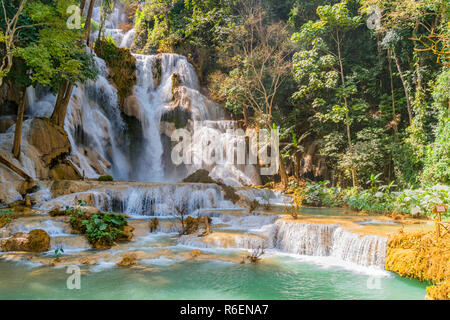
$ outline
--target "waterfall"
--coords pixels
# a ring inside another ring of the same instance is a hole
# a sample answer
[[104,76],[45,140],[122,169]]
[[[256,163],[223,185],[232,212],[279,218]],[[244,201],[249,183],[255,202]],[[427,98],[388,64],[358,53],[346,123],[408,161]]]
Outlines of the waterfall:
[[117,90],[107,81],[108,73],[105,62],[101,59],[95,56],[95,61],[96,67],[99,73],[98,79],[94,82],[90,81],[84,86],[80,86],[75,89],[69,105],[68,113],[66,117],[65,126],[72,148],[72,160],[87,177],[96,177],[103,174],[109,173],[113,174],[116,178],[126,179],[129,174],[129,167],[128,162],[123,152],[119,147],[119,140],[123,134],[125,126],[118,108]]
[[[109,81],[109,73],[105,62],[94,54],[95,66],[99,73],[98,79],[75,87],[69,104],[65,122],[65,127],[72,149],[70,159],[80,172],[89,178],[96,178],[101,175],[111,174],[115,179],[132,180],[147,182],[177,182],[200,168],[207,169],[212,177],[232,186],[258,185],[261,181],[257,167],[253,165],[236,165],[234,159],[235,148],[246,139],[241,136],[237,136],[228,132],[239,128],[237,122],[229,120],[224,108],[210,100],[203,93],[195,69],[184,56],[173,54],[147,55],[133,54],[136,60],[137,80],[132,93],[125,101],[124,110],[119,109],[117,91]],[[193,162],[175,166],[171,160],[172,143],[171,135],[177,127],[172,116],[181,114],[184,121],[183,126],[194,136],[189,148]],[[46,88],[27,88],[27,115],[37,117],[50,117],[57,98]],[[107,18],[104,28],[105,35],[113,37],[119,46],[130,47],[134,38],[135,30],[124,31],[119,28],[120,24],[126,21],[122,6],[118,3],[112,14]],[[211,164],[199,159],[208,143],[222,146],[222,154],[232,154],[224,160]],[[94,8],[93,19],[100,22],[100,6]],[[98,35],[94,30],[91,35],[94,41]],[[217,137],[217,141],[210,141],[211,137]]]
[[364,266],[376,266],[384,268],[386,248],[386,238],[370,235],[360,235],[346,231],[338,225],[333,225],[306,223],[297,223],[280,220],[275,223],[272,238],[272,246],[286,252],[303,255],[318,256],[331,256],[349,262]]
[[200,214],[202,210],[208,210],[218,208],[234,208],[235,206],[230,202],[224,199],[221,188],[217,185],[199,184],[188,184],[184,185],[176,184],[157,184],[159,185],[136,186],[99,189],[65,195],[40,204],[40,210],[49,211],[53,206],[58,205],[62,207],[77,205],[80,200],[105,212],[114,212],[123,213],[133,216],[145,217],[164,216],[173,216],[177,215],[177,208],[184,208],[186,215],[196,216]]

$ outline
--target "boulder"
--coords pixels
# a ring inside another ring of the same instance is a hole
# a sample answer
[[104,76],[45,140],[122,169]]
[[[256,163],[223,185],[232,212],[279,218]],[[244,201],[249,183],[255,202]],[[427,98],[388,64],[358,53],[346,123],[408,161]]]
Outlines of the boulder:
[[123,256],[121,261],[117,263],[117,266],[126,267],[130,267],[136,265],[136,255],[134,254],[127,254]]
[[36,229],[27,234],[25,233],[17,233],[8,238],[1,240],[1,247],[2,251],[14,251],[37,252],[42,252],[50,250],[50,237],[44,230],[40,229]]
[[9,117],[3,117],[1,118],[0,119],[0,133],[5,133],[11,126],[15,124],[15,120],[13,118]]
[[102,213],[101,212],[101,210],[97,208],[90,206],[75,206],[74,208],[75,210],[79,210],[84,213],[85,213],[89,216]]
[[53,181],[51,186],[50,188],[52,195],[54,198],[73,193],[81,193],[89,190],[92,189],[92,186],[82,181],[68,181],[56,180],[58,181]]
[[132,226],[124,226],[122,232],[123,232],[120,238],[119,237],[119,241],[130,241],[133,237],[133,231],[136,229]]
[[211,178],[208,171],[204,169],[200,169],[190,175],[181,182],[186,183],[207,183],[216,184],[220,186],[223,190],[225,199],[236,203],[240,200],[240,196],[238,195],[233,187],[227,185],[220,181],[217,181]]
[[78,180],[82,178],[81,174],[71,161],[68,160],[64,160],[51,168],[50,173],[53,180]]
[[202,254],[200,250],[198,249],[194,249],[196,250],[192,250],[190,253],[191,257],[194,258],[195,258],[201,255]]
[[130,95],[125,99],[124,104],[123,111],[126,115],[130,117],[134,117],[137,119],[141,119],[141,115],[140,104],[138,98],[134,95]]
[[214,184],[217,182],[211,178],[208,171],[204,169],[199,169],[201,170],[198,170],[184,179],[183,180],[184,183],[209,183]]
[[49,215],[52,217],[61,216],[65,216],[66,214],[66,213],[65,209],[61,208],[61,206],[57,204],[58,205],[53,206],[49,212]]
[[94,265],[98,263],[98,260],[95,258],[85,257],[80,259],[80,263],[84,265]]
[[48,166],[55,160],[62,156],[70,154],[71,147],[70,146],[70,142],[67,134],[62,127],[59,127],[50,122],[50,120],[45,118],[36,118],[31,121],[27,139],[28,143],[35,147],[40,154],[44,163]]

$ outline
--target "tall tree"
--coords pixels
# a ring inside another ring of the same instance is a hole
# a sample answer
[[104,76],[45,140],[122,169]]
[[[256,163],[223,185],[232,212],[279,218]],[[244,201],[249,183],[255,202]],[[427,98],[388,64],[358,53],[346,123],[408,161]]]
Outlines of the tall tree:
[[5,6],[4,0],[1,0],[2,8],[1,7],[2,13],[1,19],[4,19],[5,30],[0,30],[0,43],[4,43],[4,50],[5,52],[1,62],[0,71],[0,87],[3,83],[3,78],[9,73],[12,67],[13,63],[13,59],[15,52],[15,46],[18,39],[17,38],[18,34],[17,33],[20,28],[24,28],[28,26],[22,25],[18,25],[19,19],[22,13],[27,0],[21,0],[13,16],[8,18],[7,8]]
[[[301,43],[312,48],[308,51],[303,51],[296,55],[295,62],[296,74],[302,73],[305,65],[318,63],[319,69],[314,67],[319,74],[317,79],[313,73],[309,75],[309,84],[304,84],[299,93],[300,95],[311,90],[330,88],[335,84],[337,74],[340,79],[340,87],[336,92],[337,97],[341,100],[341,105],[336,104],[326,117],[335,121],[341,121],[345,124],[348,147],[351,153],[353,148],[351,132],[351,124],[353,120],[350,115],[351,107],[348,100],[349,96],[355,90],[354,86],[346,84],[346,75],[344,66],[343,47],[346,32],[355,29],[360,23],[360,18],[356,16],[352,17],[347,5],[347,1],[343,1],[333,5],[318,6],[317,13],[320,19],[315,22],[309,22],[303,25],[300,31],[293,36],[294,41]],[[352,183],[355,188],[357,184],[356,169],[351,167]],[[331,45],[327,45],[324,37],[328,38]],[[338,68],[334,70],[333,65],[336,61]],[[300,80],[305,75],[300,75]],[[331,69],[327,71],[322,70]]]
[[106,19],[113,11],[114,10],[115,0],[102,0],[100,11],[100,25],[97,39],[100,40],[102,37],[102,33]]
[[[19,62],[12,65],[14,72],[10,72],[16,86],[22,93],[18,108],[16,126],[13,147],[13,154],[17,159],[20,155],[20,150],[23,115],[25,107],[25,88],[30,85],[36,86],[38,84],[49,87],[53,90],[60,87],[61,83],[74,83],[78,81],[83,82],[96,76],[91,55],[87,54],[80,41],[82,34],[81,30],[69,30],[66,23],[68,18],[67,8],[76,2],[72,0],[62,0],[53,2],[43,1],[24,2],[21,18],[17,20],[16,30],[20,30],[21,37],[15,40],[14,60]],[[64,121],[62,114],[67,107],[68,99],[61,101],[61,97],[66,98],[71,95],[65,94],[58,98],[57,107],[66,103],[66,108],[56,108],[52,120],[59,125],[63,125]],[[65,93],[72,89],[65,86]]]
[[[277,108],[276,101],[279,91],[285,80],[292,75],[292,67],[291,56],[293,52],[293,47],[289,40],[290,35],[287,25],[281,22],[275,23],[267,23],[265,11],[259,6],[245,6],[239,15],[244,19],[244,24],[236,29],[236,40],[233,49],[233,59],[229,60],[234,71],[230,72],[231,77],[228,82],[231,86],[229,95],[239,94],[233,98],[243,108],[245,118],[247,119],[248,108],[254,113],[257,119],[257,125],[267,129],[272,129],[275,123],[273,112]],[[284,165],[280,156],[278,160],[280,177],[283,185],[287,186],[288,180]],[[236,87],[240,88],[238,92],[231,88]]]

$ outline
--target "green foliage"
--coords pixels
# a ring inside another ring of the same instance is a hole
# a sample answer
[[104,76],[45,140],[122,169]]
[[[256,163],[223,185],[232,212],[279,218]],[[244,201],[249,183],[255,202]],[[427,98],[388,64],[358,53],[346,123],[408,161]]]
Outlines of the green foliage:
[[[398,212],[414,216],[424,216],[433,217],[432,211],[434,206],[438,204],[450,204],[450,187],[442,185],[430,185],[423,188],[411,190],[404,190],[400,192],[395,192],[391,190],[397,186],[392,182],[388,185],[380,185],[377,175],[371,175],[370,183],[374,186],[368,189],[328,187],[330,181],[325,181],[317,183],[308,183],[303,189],[297,189],[297,195],[301,198],[304,205],[320,207],[339,207],[346,206],[354,210],[370,213],[387,214]],[[448,212],[444,217],[450,217]]]
[[116,45],[114,39],[110,37],[107,38],[101,39],[96,41],[94,49],[97,56],[105,60],[106,64],[111,70],[111,79],[115,85],[118,91],[119,101],[120,106],[123,106],[125,98],[131,94],[134,85],[136,81],[135,71],[136,69],[136,60],[128,48],[121,48]]
[[114,181],[114,178],[113,177],[109,175],[104,175],[106,176],[100,176],[98,179],[98,181],[104,181],[102,182],[110,181]]
[[[395,210],[415,216],[433,216],[432,210],[435,205],[444,204],[450,204],[450,187],[442,185],[426,185],[422,188],[414,190],[404,190],[399,194],[395,201]],[[450,213],[448,212],[444,216],[444,217],[450,218]]]
[[73,228],[85,235],[90,243],[97,246],[112,246],[123,234],[123,227],[128,225],[125,215],[110,213],[101,213],[92,215],[85,213],[81,207],[77,207],[75,208],[67,208],[66,212],[70,217],[70,222]]
[[4,210],[0,211],[0,227],[2,227],[10,222],[12,222],[11,221],[13,217],[13,213],[11,209],[7,209],[9,210]]
[[56,258],[60,258],[64,252],[64,249],[60,246],[58,247],[54,250],[54,254]]
[[438,123],[434,133],[435,137],[435,141],[427,146],[424,169],[422,177],[426,182],[439,182],[447,184],[450,183],[450,116],[449,109],[450,93],[449,89],[450,79],[450,70],[447,69],[440,74],[436,81],[433,93],[434,103],[433,107],[434,107],[437,113]]
[[[370,191],[351,199],[352,207],[379,211],[380,198],[372,201],[374,190],[395,180],[399,188],[422,187],[428,183],[448,184],[450,180],[450,144],[449,93],[450,73],[448,69],[449,7],[446,0],[340,0],[255,0],[250,3],[246,0],[159,0],[153,1],[121,0],[132,4],[136,34],[132,50],[137,53],[154,54],[158,52],[171,52],[186,55],[197,71],[202,85],[207,87],[211,99],[223,104],[236,120],[244,119],[253,128],[277,123],[281,132],[290,132],[281,138],[282,160],[292,175],[299,176],[306,147],[313,142],[318,144],[314,162],[319,154],[326,162],[329,175],[325,177],[343,188],[350,185],[352,173],[356,171],[357,185]],[[65,23],[67,19],[66,8],[78,0],[30,0],[18,21],[20,28],[15,39],[14,64],[7,78],[17,87],[40,84],[56,89],[62,81],[83,82],[96,76],[91,55],[86,52],[82,42],[83,30],[67,30]],[[105,60],[111,72],[111,78],[118,90],[121,107],[134,86],[135,63],[129,50],[118,48],[110,37],[96,42],[95,53]],[[309,202],[313,205],[343,203],[342,197],[331,192],[311,191]],[[272,32],[265,43],[260,36],[252,37],[252,21],[261,8],[263,33]],[[366,26],[373,4],[382,9],[381,27],[372,31]],[[276,69],[280,65],[290,67],[281,79],[275,95],[271,89]],[[0,14],[0,51],[3,57],[6,30],[3,14]],[[7,17],[13,18],[20,0],[5,1]],[[261,105],[272,98],[270,117],[263,107],[253,111],[251,99]],[[289,50],[275,50],[267,61],[265,53],[274,48],[273,43]],[[437,44],[432,48],[429,36],[432,29]],[[287,26],[285,32],[273,32],[277,26]],[[257,72],[265,60],[271,67]],[[104,10],[109,10],[110,0],[103,0]],[[280,60],[275,52],[286,53]],[[378,174],[379,183],[371,180]],[[262,94],[266,89],[269,99]],[[411,109],[411,122],[407,107]],[[301,140],[307,133],[308,139]]]
[[[93,57],[87,53],[82,42],[84,33],[80,30],[74,29],[68,29],[66,23],[69,16],[66,9],[70,6],[78,3],[74,0],[48,1],[40,0],[38,1],[27,1],[17,25],[17,33],[13,53],[16,58],[21,58],[20,62],[24,61],[27,67],[23,73],[28,77],[33,85],[39,84],[51,87],[55,91],[63,81],[67,80],[72,83],[79,82],[83,83],[90,79],[95,79],[97,74],[93,65]],[[17,11],[18,1],[12,1],[7,7],[7,11],[10,17]],[[0,20],[1,29],[5,30],[4,18]]]

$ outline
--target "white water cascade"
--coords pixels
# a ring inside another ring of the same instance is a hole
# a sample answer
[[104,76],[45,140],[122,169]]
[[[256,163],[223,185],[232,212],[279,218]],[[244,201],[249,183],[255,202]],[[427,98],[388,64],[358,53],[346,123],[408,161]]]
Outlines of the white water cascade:
[[302,255],[317,256],[331,256],[349,262],[364,266],[376,266],[384,268],[386,248],[386,238],[370,235],[360,235],[346,231],[338,225],[317,224],[309,223],[292,223],[280,220],[275,223],[272,237],[273,247],[283,251]]
[[61,207],[77,205],[79,200],[97,208],[105,212],[114,212],[123,213],[136,217],[175,216],[177,212],[176,208],[184,208],[186,215],[196,216],[204,210],[234,208],[236,207],[229,201],[225,200],[220,187],[216,185],[204,184],[162,184],[148,185],[143,186],[113,187],[98,188],[94,190],[64,195],[43,203],[38,207],[42,210],[48,211],[56,205]]
[[[137,80],[132,95],[127,98],[122,114],[118,104],[117,91],[108,79],[108,68],[103,60],[95,56],[95,64],[100,76],[97,80],[75,88],[69,105],[65,126],[72,148],[71,159],[80,172],[89,178],[95,178],[100,175],[111,174],[116,179],[150,182],[175,182],[181,180],[198,169],[203,168],[209,170],[212,177],[234,186],[261,184],[256,165],[235,165],[234,160],[211,164],[196,160],[211,137],[219,137],[213,144],[224,145],[224,152],[232,152],[242,139],[226,132],[237,128],[237,122],[229,120],[224,108],[210,100],[203,93],[195,69],[184,56],[173,54],[147,55],[133,54],[136,60]],[[171,162],[171,153],[173,145],[170,138],[175,129],[174,116],[183,118],[184,126],[194,138],[189,149],[192,153],[193,163],[176,166]],[[27,95],[28,105],[27,112],[29,116],[50,116],[56,99],[54,95],[41,88],[37,90],[29,87]],[[122,31],[118,25],[126,19],[121,6],[117,5],[114,11],[108,18],[104,27],[105,35],[113,37],[118,45],[130,48],[134,37],[134,30]],[[101,12],[96,6],[93,13],[93,19],[99,21]],[[123,119],[124,115],[133,120],[133,135],[129,124]],[[99,33],[95,30],[91,35],[94,41]],[[177,87],[173,86],[176,79]]]
[[[212,178],[221,180],[229,185],[238,186],[261,183],[259,174],[255,165],[237,165],[228,157],[224,163],[210,164],[198,159],[204,150],[205,142],[212,137],[218,137],[217,144],[223,146],[222,154],[231,154],[243,139],[228,132],[239,128],[238,123],[230,120],[224,108],[209,99],[204,95],[194,68],[185,57],[175,54],[144,55],[133,54],[136,59],[137,82],[122,112],[118,105],[117,91],[108,79],[109,75],[106,64],[101,58],[95,57],[95,65],[99,73],[98,80],[75,87],[68,109],[65,126],[72,149],[70,157],[75,166],[89,178],[95,178],[104,174],[111,174],[117,179],[151,182],[166,182],[157,184],[132,184],[101,186],[89,191],[74,193],[48,200],[52,195],[46,195],[46,201],[40,204],[39,209],[47,212],[55,206],[77,205],[80,200],[103,211],[124,213],[139,219],[158,217],[173,218],[176,207],[184,207],[190,216],[209,215],[218,220],[218,224],[226,224],[225,231],[238,231],[232,241],[227,238],[214,238],[209,243],[186,237],[180,240],[181,244],[200,247],[222,247],[251,249],[260,246],[294,254],[312,256],[327,256],[364,266],[384,266],[387,239],[376,236],[351,233],[336,225],[292,223],[281,220],[275,221],[279,217],[253,214],[239,217],[223,214],[219,211],[242,209],[225,199],[222,190],[218,185],[200,184],[172,184],[167,182],[179,181],[201,167],[209,170]],[[169,137],[176,128],[174,116],[192,133],[193,140],[189,147],[194,155],[193,163],[177,169],[170,161],[172,144]],[[27,117],[50,117],[56,98],[44,88],[29,88],[27,92]],[[123,47],[131,47],[134,36],[134,29],[125,33],[118,26],[125,18],[118,6],[105,24],[105,34],[114,38],[117,44]],[[256,199],[263,204],[285,204],[291,200],[269,191],[243,188],[236,192],[250,200]],[[42,220],[32,225],[18,224],[14,231],[26,231],[39,224],[52,235],[64,235],[66,230],[62,229],[60,224]],[[129,126],[124,116],[136,119],[139,142],[129,140]],[[31,156],[22,158],[26,171],[36,178],[36,171]],[[99,9],[95,7],[93,18],[99,20]],[[10,146],[2,142],[0,149],[10,150]],[[4,140],[11,141],[12,134],[10,130]],[[138,148],[132,149],[128,148],[130,144],[137,144]],[[11,193],[11,200],[22,196]],[[29,152],[25,140],[23,150]],[[25,132],[30,120],[24,122]],[[166,233],[174,231],[163,226]]]

